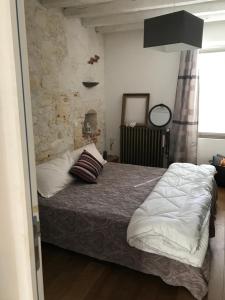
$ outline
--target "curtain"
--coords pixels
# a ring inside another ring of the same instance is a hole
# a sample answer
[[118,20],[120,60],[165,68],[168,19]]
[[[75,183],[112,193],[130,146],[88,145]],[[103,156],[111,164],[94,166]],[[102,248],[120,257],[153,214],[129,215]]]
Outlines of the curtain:
[[198,118],[199,96],[199,79],[197,67],[198,54],[198,50],[189,50],[181,52],[179,72],[177,86],[176,94],[173,117],[171,132],[170,158],[170,162],[187,162],[197,164],[197,154],[198,132]]

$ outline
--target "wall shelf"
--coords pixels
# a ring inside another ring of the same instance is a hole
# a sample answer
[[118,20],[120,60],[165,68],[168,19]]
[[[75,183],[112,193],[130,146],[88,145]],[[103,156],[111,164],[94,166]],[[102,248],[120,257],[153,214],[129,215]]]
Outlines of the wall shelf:
[[97,86],[99,83],[100,82],[82,82],[82,83],[85,87],[90,88]]

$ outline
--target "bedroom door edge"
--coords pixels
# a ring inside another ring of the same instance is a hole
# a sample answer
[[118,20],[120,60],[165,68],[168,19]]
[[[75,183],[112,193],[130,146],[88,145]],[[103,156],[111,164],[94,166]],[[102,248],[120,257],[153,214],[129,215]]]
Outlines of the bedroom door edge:
[[[2,59],[0,78],[0,129],[1,137],[0,150],[1,154],[0,161],[2,175],[0,185],[0,193],[5,199],[5,205],[0,201],[1,211],[0,209],[1,220],[3,225],[0,232],[4,235],[5,241],[0,248],[0,252],[3,254],[5,267],[4,278],[0,285],[0,298],[8,299],[35,300],[44,300],[40,237],[38,238],[36,247],[39,260],[41,265],[38,269],[35,259],[34,223],[33,216],[39,222],[36,181],[36,173],[34,147],[32,113],[31,107],[30,86],[28,62],[24,4],[24,0],[3,0],[0,4],[0,41],[2,46],[0,52]],[[9,258],[4,254],[9,252]],[[9,231],[7,235],[4,227]],[[13,278],[9,279],[12,273]]]

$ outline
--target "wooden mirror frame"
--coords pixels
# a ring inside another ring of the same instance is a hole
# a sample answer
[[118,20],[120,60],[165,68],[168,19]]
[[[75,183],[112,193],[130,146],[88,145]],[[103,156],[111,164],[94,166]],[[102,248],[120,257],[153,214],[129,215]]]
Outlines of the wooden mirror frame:
[[[145,110],[144,123],[138,123],[135,125],[140,126],[146,126],[147,128],[148,122],[148,116],[150,100],[150,94],[148,93],[125,93],[124,95],[123,93],[122,106],[121,123],[122,126],[124,126],[126,125],[125,120],[126,113],[127,101],[129,101],[129,98],[145,98],[146,100],[145,106]],[[138,102],[138,99],[137,100]]]

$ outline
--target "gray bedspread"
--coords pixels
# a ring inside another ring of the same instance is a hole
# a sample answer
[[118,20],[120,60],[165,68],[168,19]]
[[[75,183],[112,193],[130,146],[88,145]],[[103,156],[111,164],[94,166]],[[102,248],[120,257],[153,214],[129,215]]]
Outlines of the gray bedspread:
[[196,268],[162,256],[141,251],[130,247],[126,240],[128,222],[134,212],[146,198],[156,184],[158,180],[147,182],[160,176],[165,172],[165,169],[153,168],[131,165],[111,163],[107,163],[98,179],[98,184],[87,184],[82,182],[76,181],[51,198],[46,199],[39,196],[39,203],[42,240],[60,247],[93,257],[99,259],[115,263],[149,274],[159,276],[167,283],[171,285],[182,286],[186,287],[193,295],[197,299],[201,299],[207,294],[207,290],[209,273],[209,250],[206,256],[205,261],[202,268]]

